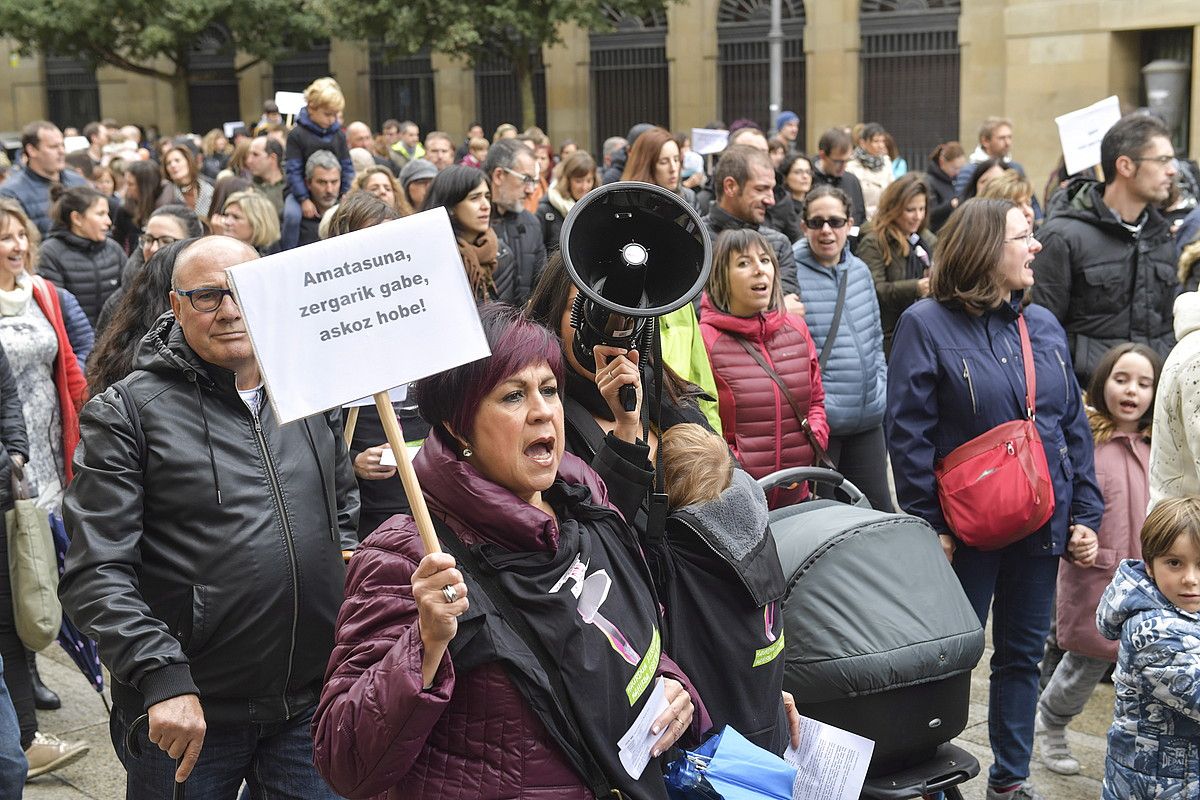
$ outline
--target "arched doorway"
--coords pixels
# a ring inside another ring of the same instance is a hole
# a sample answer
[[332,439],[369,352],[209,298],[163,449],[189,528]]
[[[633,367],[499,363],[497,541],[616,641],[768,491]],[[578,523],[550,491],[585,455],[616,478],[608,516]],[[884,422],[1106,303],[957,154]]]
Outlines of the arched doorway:
[[941,142],[957,138],[959,126],[960,60],[957,33],[961,0],[862,0],[860,7],[862,120],[881,123],[894,138],[910,169],[925,169],[930,151]]
[[[720,112],[727,125],[740,118],[754,119],[766,132],[775,122],[769,118],[769,56],[770,0],[721,0],[718,9],[718,72]],[[796,112],[800,118],[800,138],[797,144],[802,147],[806,122],[805,104],[804,9],[803,0],[782,0],[782,19],[784,36],[782,109]]]
[[189,53],[189,97],[191,130],[201,135],[213,128],[220,128],[224,122],[240,119],[239,88],[234,61],[234,46],[228,30],[222,25],[214,22],[196,40]]
[[665,13],[661,10],[639,17],[604,6],[604,12],[614,26],[615,31],[590,35],[590,74],[593,141],[597,150],[605,139],[614,136],[624,136],[635,123],[648,122],[666,127],[670,125],[669,84],[666,44],[667,21]]

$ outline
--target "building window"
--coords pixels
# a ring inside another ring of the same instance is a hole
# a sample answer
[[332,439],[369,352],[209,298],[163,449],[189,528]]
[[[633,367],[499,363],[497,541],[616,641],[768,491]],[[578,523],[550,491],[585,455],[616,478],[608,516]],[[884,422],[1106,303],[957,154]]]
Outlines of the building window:
[[239,87],[234,62],[234,48],[229,31],[219,24],[212,24],[195,41],[189,54],[189,94],[191,130],[202,135],[212,128],[221,128],[224,122],[240,119]]
[[669,79],[666,55],[667,16],[661,10],[641,18],[618,11],[606,6],[604,10],[616,30],[590,36],[590,74],[593,141],[597,146],[611,136],[624,136],[633,125],[642,122],[651,122],[667,128],[670,124]]
[[373,42],[370,47],[370,84],[373,131],[380,132],[384,120],[414,121],[423,133],[436,128],[436,114],[434,76],[429,50],[423,50],[413,55],[392,56],[381,42]]
[[863,0],[860,6],[862,120],[880,123],[891,134],[910,170],[925,169],[930,151],[939,143],[957,138],[959,126],[960,60],[957,35],[960,0]]
[[[740,118],[755,120],[764,131],[770,131],[775,121],[769,118],[769,58],[770,0],[721,0],[718,9],[718,71],[720,114],[727,125]],[[803,148],[806,125],[806,100],[804,42],[804,6],[802,0],[782,0],[783,64],[782,109],[794,111],[800,118],[800,134],[797,144]]]
[[[500,124],[507,123],[515,125],[519,130],[524,128],[522,120],[520,90],[510,61],[502,56],[490,54],[479,59],[475,66],[475,75],[478,117],[489,139]],[[532,53],[534,106],[535,110],[535,124],[544,130],[547,126],[545,70],[539,48]]]
[[99,93],[94,66],[88,61],[74,57],[46,54],[43,60],[46,79],[48,118],[61,128],[75,127],[81,130],[88,122],[100,120]]
[[302,92],[313,80],[330,75],[329,61],[330,43],[328,39],[316,43],[312,49],[294,53],[273,63],[272,74],[274,91]]

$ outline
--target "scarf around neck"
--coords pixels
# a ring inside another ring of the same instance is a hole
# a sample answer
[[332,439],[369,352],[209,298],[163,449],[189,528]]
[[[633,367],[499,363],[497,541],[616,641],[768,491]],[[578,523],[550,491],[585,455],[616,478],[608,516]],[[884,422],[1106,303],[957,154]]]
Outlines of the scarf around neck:
[[547,191],[546,195],[550,205],[565,218],[575,204],[575,200],[569,197],[564,197],[557,188],[557,186],[552,184]]
[[854,148],[854,157],[867,169],[871,171],[879,171],[883,166],[883,157],[867,153],[861,146]]
[[27,272],[18,276],[14,289],[10,291],[0,290],[0,316],[18,316],[25,313],[32,295],[33,281]]
[[465,239],[460,235],[455,238],[476,302],[480,303],[498,299],[493,276],[498,257],[498,241],[495,231],[490,228],[472,240]]

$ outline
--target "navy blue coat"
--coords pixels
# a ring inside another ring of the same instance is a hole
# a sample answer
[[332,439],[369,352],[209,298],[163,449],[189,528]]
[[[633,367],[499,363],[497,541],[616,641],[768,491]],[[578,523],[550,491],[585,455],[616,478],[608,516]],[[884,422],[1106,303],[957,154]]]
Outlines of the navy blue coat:
[[[904,311],[897,324],[888,376],[886,433],[899,502],[904,511],[926,520],[939,533],[949,533],[937,496],[934,465],[958,446],[1000,424],[1024,417],[1025,385],[1015,300],[977,317],[961,309],[925,297]],[[1029,555],[1062,555],[1072,521],[1097,530],[1103,514],[1103,500],[1095,477],[1092,433],[1084,412],[1081,391],[1073,372],[1064,329],[1047,309],[1032,305],[1024,311],[1034,354],[1036,381],[1036,424],[1043,442],[1055,494],[1056,510],[1048,523],[1021,543]]]

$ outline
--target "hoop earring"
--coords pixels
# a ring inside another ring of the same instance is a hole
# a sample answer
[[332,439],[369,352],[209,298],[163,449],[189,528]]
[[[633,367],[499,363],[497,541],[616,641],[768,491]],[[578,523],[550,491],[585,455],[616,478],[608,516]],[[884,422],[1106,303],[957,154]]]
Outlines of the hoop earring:
[[474,455],[473,450],[469,446],[465,446],[462,451],[462,456],[465,458],[469,458]]

